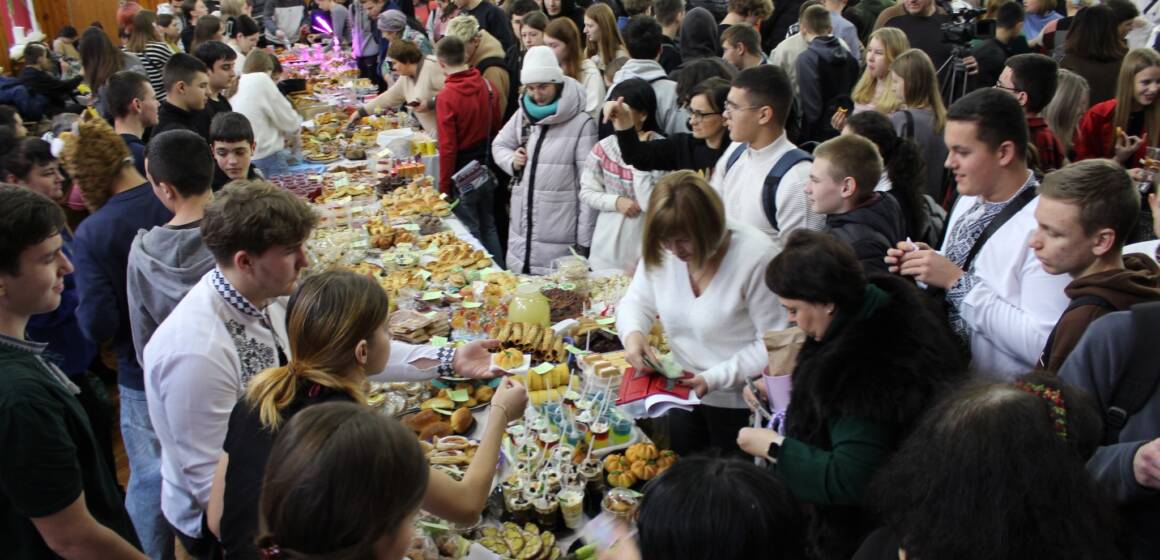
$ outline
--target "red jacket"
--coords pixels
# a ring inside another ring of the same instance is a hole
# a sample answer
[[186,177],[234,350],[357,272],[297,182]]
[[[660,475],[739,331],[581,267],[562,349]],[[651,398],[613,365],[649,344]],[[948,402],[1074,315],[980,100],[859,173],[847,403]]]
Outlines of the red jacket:
[[[1117,101],[1113,99],[1094,105],[1089,109],[1080,122],[1074,146],[1077,161],[1086,159],[1099,158],[1114,158],[1115,128],[1113,121]],[[1146,147],[1158,139],[1149,138],[1139,148],[1136,154],[1124,165],[1129,168],[1140,167],[1140,159],[1147,155]]]
[[445,86],[436,97],[437,131],[440,157],[439,186],[441,192],[450,194],[452,185],[451,176],[470,160],[466,159],[457,166],[457,154],[463,150],[483,146],[502,125],[502,112],[496,92],[490,90],[487,83],[475,68],[470,69],[445,76]]

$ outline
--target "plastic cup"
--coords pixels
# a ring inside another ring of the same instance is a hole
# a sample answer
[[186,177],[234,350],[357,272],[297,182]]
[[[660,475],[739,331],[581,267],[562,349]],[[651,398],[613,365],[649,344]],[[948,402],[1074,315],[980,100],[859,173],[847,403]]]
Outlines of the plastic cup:
[[570,529],[577,529],[581,526],[583,519],[583,508],[584,494],[582,488],[573,488],[569,487],[562,491],[558,495],[559,506],[563,519],[564,525]]
[[612,422],[612,441],[614,445],[618,445],[626,443],[631,439],[633,425],[633,421],[618,415]]
[[532,520],[532,503],[525,495],[515,496],[510,505],[509,510],[515,523],[522,525]]
[[597,449],[608,445],[609,435],[610,429],[607,423],[601,422],[597,422],[591,426],[590,431],[592,435],[593,445]]
[[547,494],[537,498],[532,502],[535,512],[536,521],[540,528],[546,530],[552,530],[558,525],[557,520],[560,510],[559,503],[555,494]]

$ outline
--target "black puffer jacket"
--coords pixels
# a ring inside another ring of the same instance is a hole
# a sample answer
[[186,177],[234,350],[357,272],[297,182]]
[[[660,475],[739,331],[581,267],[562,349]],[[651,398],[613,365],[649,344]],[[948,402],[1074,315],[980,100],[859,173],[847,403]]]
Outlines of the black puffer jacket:
[[[940,393],[965,377],[965,366],[948,325],[939,319],[930,301],[924,298],[912,283],[895,275],[874,275],[869,281],[891,296],[889,300],[864,319],[846,324],[837,334],[823,342],[808,340],[799,357],[793,376],[792,399],[786,415],[786,435],[819,450],[831,451],[830,425],[838,418],[850,417],[894,428],[894,450],[912,429],[920,415],[939,398]],[[821,558],[850,558],[875,525],[873,518],[864,507],[810,504],[810,540]]]
[[884,259],[887,250],[906,238],[906,227],[900,206],[893,196],[875,193],[872,198],[862,205],[847,213],[827,215],[826,222],[829,233],[851,246],[867,273],[875,271],[888,272]]

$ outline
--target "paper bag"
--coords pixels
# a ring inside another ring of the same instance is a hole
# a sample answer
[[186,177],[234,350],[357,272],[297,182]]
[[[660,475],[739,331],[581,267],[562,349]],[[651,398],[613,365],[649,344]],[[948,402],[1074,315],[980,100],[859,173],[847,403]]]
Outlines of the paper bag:
[[806,340],[807,334],[798,327],[793,327],[778,331],[769,331],[765,333],[763,338],[768,354],[768,372],[770,376],[777,376],[788,375],[792,373],[796,364],[797,356]]

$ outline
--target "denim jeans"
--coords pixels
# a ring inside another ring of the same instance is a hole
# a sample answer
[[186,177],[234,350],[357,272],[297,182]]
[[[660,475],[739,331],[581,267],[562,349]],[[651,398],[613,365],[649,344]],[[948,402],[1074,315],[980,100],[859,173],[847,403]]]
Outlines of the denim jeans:
[[496,262],[503,262],[503,248],[500,243],[493,212],[493,201],[495,185],[492,181],[487,184],[468,193],[460,196],[458,204],[454,207],[453,212],[473,236],[480,241]]
[[121,432],[130,470],[130,474],[126,495],[126,507],[146,555],[155,560],[174,558],[174,541],[167,522],[161,511],[161,450],[159,441],[152,427],[146,402],[145,392],[120,386]]
[[289,174],[289,167],[287,151],[281,150],[271,155],[264,158],[252,160],[252,164],[260,170],[265,178],[269,179],[275,176]]

